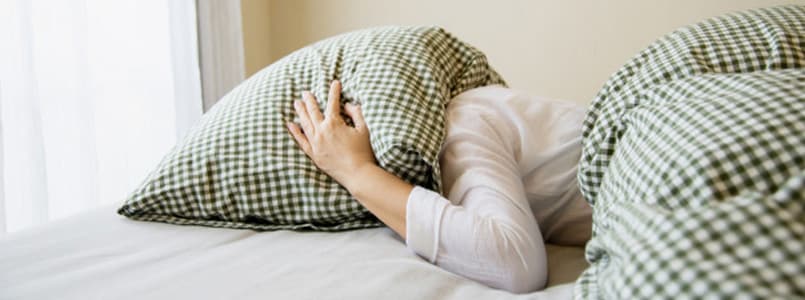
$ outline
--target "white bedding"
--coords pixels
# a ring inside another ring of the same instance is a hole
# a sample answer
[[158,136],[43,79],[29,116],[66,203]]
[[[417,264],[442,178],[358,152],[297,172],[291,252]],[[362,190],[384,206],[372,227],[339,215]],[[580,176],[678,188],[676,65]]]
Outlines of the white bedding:
[[0,299],[323,299],[490,299],[494,298],[567,299],[571,297],[572,284],[558,284],[573,281],[586,266],[582,248],[548,246],[550,289],[520,296],[492,289],[435,267],[412,253],[394,233],[386,228],[381,228],[334,233],[282,231],[264,232],[162,224],[133,221],[117,215],[113,206],[107,206],[99,209],[40,227],[0,238]]

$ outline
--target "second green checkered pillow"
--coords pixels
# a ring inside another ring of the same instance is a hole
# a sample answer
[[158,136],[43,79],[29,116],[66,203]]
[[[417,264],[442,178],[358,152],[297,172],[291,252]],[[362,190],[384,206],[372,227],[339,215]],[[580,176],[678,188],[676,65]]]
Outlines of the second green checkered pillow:
[[584,123],[583,152],[578,175],[581,190],[593,207],[593,236],[584,249],[590,266],[577,281],[574,293],[576,299],[796,299],[805,293],[805,255],[805,134],[805,46],[805,6],[793,5],[734,13],[710,19],[675,31],[658,40],[631,60],[612,76],[593,102]]
[[345,102],[360,102],[370,131],[372,146],[380,166],[411,183],[440,191],[438,155],[444,133],[444,109],[449,99],[467,89],[492,84],[503,84],[502,79],[489,67],[483,54],[437,27],[385,27],[349,33],[316,43],[286,57],[258,73],[234,89],[209,111],[187,137],[171,151],[117,212],[137,220],[262,230],[289,229],[340,230],[380,226],[379,222],[332,179],[317,168],[294,143],[283,125],[294,118],[292,101],[301,98],[301,91],[310,90],[322,101],[326,101],[329,83],[338,78],[343,86],[342,97]]

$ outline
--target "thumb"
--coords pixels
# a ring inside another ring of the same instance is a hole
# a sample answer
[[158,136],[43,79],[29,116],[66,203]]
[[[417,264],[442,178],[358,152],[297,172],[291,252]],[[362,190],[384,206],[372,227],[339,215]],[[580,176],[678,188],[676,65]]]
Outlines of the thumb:
[[352,119],[356,129],[362,130],[366,130],[366,124],[364,119],[362,113],[361,107],[352,103],[347,103],[345,106],[345,111],[348,116]]

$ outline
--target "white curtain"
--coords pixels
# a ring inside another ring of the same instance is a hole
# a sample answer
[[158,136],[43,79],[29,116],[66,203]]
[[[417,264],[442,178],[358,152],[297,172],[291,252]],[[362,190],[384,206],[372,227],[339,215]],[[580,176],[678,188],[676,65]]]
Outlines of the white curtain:
[[160,159],[201,115],[202,106],[196,34],[195,1],[188,0],[0,0],[0,235],[67,216],[108,203],[120,203],[144,178]]

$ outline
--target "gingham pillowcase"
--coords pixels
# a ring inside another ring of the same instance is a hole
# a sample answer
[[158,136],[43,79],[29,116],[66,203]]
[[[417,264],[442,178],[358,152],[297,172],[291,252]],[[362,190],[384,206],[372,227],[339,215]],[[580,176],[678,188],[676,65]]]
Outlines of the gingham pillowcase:
[[587,200],[594,203],[604,174],[614,152],[614,148],[622,132],[620,117],[630,109],[645,104],[649,99],[643,95],[652,87],[674,80],[704,74],[740,73],[791,68],[801,68],[805,61],[802,18],[803,5],[792,5],[730,14],[707,20],[694,25],[681,28],[659,39],[629,61],[610,77],[593,101],[583,124],[583,149],[578,176],[582,192]]
[[639,54],[614,75],[595,99],[586,119],[583,134],[583,154],[579,170],[581,189],[594,208],[593,239],[587,244],[586,256],[591,265],[576,282],[575,297],[580,299],[713,298],[791,299],[805,295],[805,209],[805,46],[805,5],[761,9],[714,18],[676,31],[664,37]]
[[316,167],[296,145],[284,127],[294,116],[292,100],[301,99],[301,91],[312,90],[320,101],[326,101],[330,81],[338,79],[342,82],[342,98],[344,102],[359,102],[370,130],[372,146],[380,166],[409,182],[440,191],[438,154],[444,134],[444,109],[449,99],[467,89],[492,84],[505,84],[499,75],[489,66],[484,54],[438,27],[383,27],[348,33],[322,41],[297,51],[259,72],[235,88],[218,102],[130,196],[118,212],[136,220],[259,230],[304,229],[331,231],[371,227],[382,225],[342,187]]

